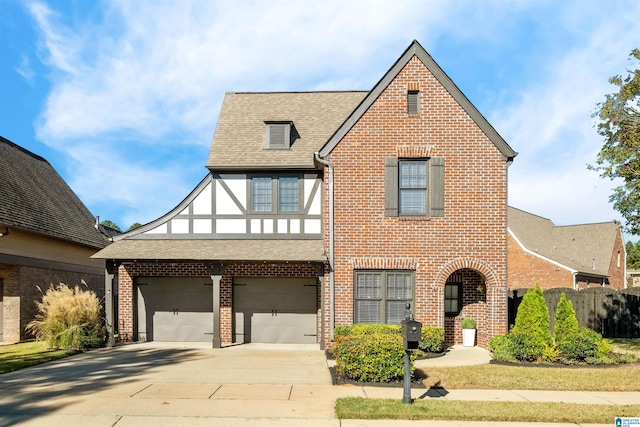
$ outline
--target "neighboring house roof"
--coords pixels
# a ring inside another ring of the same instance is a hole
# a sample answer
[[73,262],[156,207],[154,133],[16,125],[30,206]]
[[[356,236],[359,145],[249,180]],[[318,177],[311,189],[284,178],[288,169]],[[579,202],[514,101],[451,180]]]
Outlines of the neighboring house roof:
[[475,107],[448,76],[415,39],[404,53],[367,95],[362,102],[335,132],[322,148],[319,153],[322,158],[328,156],[331,152],[395,78],[415,55],[425,66],[488,137],[507,160],[512,160],[517,154],[497,132],[481,113]]
[[19,229],[96,248],[101,248],[107,245],[108,241],[95,227],[96,220],[86,207],[50,164],[43,158],[27,150],[0,136],[0,225]]
[[131,260],[211,260],[234,261],[259,261],[322,262],[327,261],[322,240],[179,240],[131,240],[120,240],[113,243],[93,256],[93,258]]
[[508,211],[508,228],[511,233],[525,250],[550,260],[581,274],[600,276],[608,276],[615,243],[619,230],[619,226],[615,221],[610,222],[562,226],[557,226],[550,220],[509,206]]
[[[310,168],[314,167],[314,153],[318,151],[362,100],[368,92],[349,91],[343,92],[230,93],[226,94],[224,99],[206,166],[215,170],[264,167],[268,168],[297,167]],[[266,126],[267,122],[292,122],[292,146],[286,150],[266,149]]]

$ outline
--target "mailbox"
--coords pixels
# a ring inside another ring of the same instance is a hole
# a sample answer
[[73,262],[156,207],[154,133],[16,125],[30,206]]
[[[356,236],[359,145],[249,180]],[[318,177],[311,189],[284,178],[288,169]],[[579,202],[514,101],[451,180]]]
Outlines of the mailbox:
[[413,350],[417,349],[421,338],[421,332],[422,324],[412,319],[407,319],[402,321],[401,326],[402,324],[401,332],[403,339],[404,350]]

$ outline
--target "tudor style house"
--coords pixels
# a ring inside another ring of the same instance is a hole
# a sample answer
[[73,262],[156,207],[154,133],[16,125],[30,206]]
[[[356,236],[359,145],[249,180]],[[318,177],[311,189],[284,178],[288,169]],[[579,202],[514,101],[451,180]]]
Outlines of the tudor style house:
[[107,238],[96,229],[96,220],[56,171],[45,159],[0,136],[0,343],[13,343],[29,338],[24,328],[35,316],[37,309],[35,301],[40,299],[49,286],[64,283],[70,286],[81,285],[82,281],[102,299],[104,292],[105,261],[90,259],[90,256],[109,243]]
[[623,289],[627,287],[626,272],[626,253],[620,224],[614,221],[610,222],[557,226],[551,220],[511,207],[508,216],[508,261],[509,289],[533,288],[537,283],[542,289],[561,288],[568,288],[579,290],[591,287],[605,287],[613,289]]
[[252,342],[319,343],[323,349],[331,346],[335,326],[357,323],[399,323],[403,318],[408,303],[418,322],[444,328],[448,344],[461,342],[460,321],[472,316],[478,323],[478,344],[486,347],[490,338],[507,330],[507,169],[516,154],[418,43],[413,42],[370,92],[226,93],[206,166],[210,173],[181,204],[164,216],[133,231],[112,238],[115,242],[94,256],[107,260],[106,294],[116,296],[107,316],[121,340],[212,341],[214,348],[225,344]]

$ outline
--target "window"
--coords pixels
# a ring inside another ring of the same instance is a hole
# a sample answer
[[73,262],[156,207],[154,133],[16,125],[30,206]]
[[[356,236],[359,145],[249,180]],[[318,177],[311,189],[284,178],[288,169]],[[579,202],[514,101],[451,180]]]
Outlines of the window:
[[300,178],[296,176],[275,177],[269,176],[257,176],[250,179],[251,190],[250,191],[251,199],[250,203],[252,212],[274,213],[277,208],[277,212],[299,212],[300,208],[299,204],[300,198]]
[[298,212],[298,177],[281,177],[278,181],[278,189],[279,211],[282,212]]
[[267,143],[266,146],[268,149],[286,149],[290,148],[290,141],[291,123],[267,123],[267,135],[266,139]]
[[355,275],[355,316],[354,323],[379,323],[398,324],[405,319],[405,309],[406,303],[413,303],[414,274],[410,272],[394,271],[357,271]]
[[272,208],[272,192],[271,177],[254,177],[251,181],[251,207],[254,212],[271,212]]
[[448,281],[445,285],[445,315],[458,315],[461,309],[461,295],[462,283]]
[[385,216],[389,217],[408,216],[417,216],[444,217],[444,157],[434,157],[427,159],[400,159],[396,157],[387,157],[385,161]]
[[426,211],[427,177],[426,178],[427,161],[404,160],[399,161],[399,215],[425,215]]
[[408,114],[418,114],[419,112],[419,91],[415,90],[409,90],[407,96],[407,110]]

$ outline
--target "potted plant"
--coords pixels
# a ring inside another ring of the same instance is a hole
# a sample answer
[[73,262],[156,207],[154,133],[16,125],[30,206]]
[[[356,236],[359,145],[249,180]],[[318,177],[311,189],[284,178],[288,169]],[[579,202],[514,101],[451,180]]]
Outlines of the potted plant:
[[476,325],[476,321],[472,318],[464,318],[462,321],[463,343],[463,347],[471,347],[475,346]]

